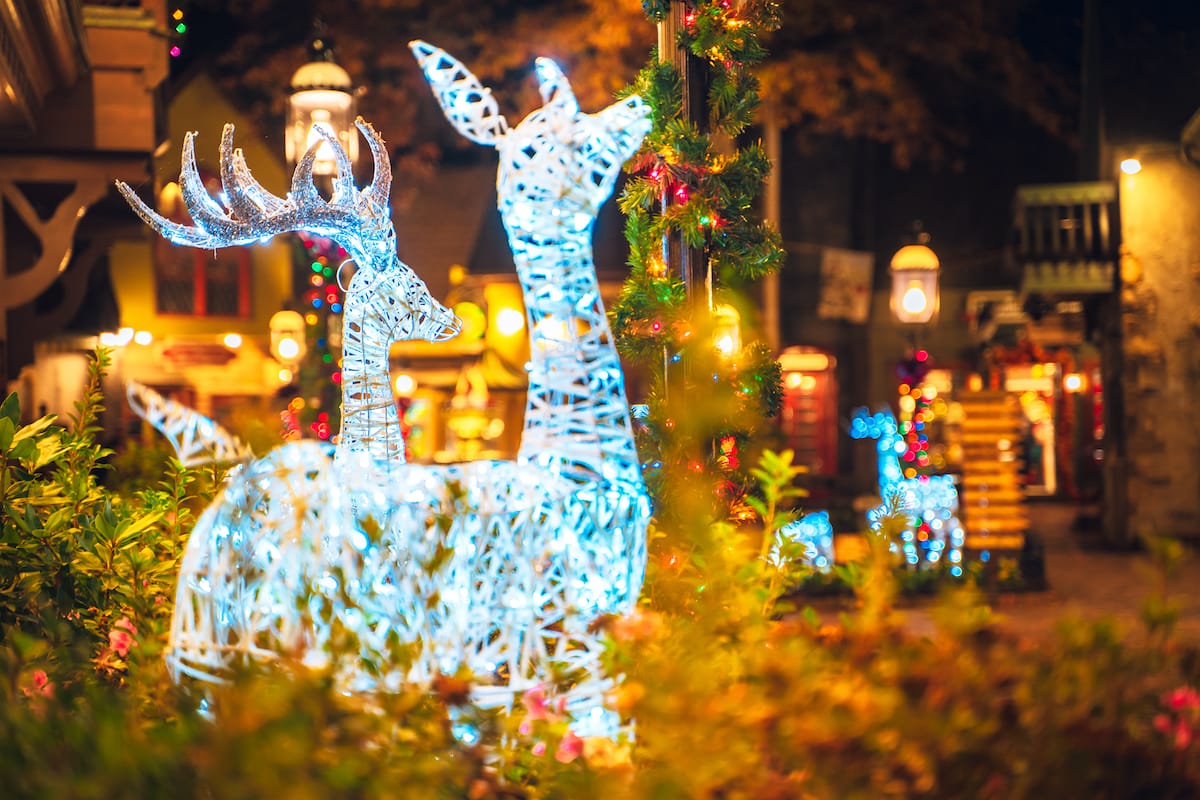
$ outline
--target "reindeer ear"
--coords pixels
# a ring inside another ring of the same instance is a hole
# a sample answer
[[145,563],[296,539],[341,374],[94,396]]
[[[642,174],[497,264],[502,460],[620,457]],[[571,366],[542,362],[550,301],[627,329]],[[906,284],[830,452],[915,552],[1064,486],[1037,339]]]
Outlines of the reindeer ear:
[[594,115],[609,133],[613,135],[617,142],[618,150],[624,161],[636,153],[642,141],[651,129],[650,109],[636,94],[611,105]]
[[441,49],[420,40],[413,40],[409,45],[435,95],[448,119],[461,134],[480,144],[496,146],[508,130],[507,122],[498,110],[498,106],[490,91],[460,62]]
[[540,57],[535,60],[535,70],[544,107],[553,109],[567,116],[572,116],[579,112],[579,107],[566,75],[555,61],[544,57]]

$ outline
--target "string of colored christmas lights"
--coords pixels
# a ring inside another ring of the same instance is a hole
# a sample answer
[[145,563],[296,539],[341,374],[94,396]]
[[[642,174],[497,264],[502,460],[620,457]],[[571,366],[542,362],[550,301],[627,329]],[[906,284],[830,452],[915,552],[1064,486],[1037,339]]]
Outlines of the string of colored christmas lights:
[[905,443],[905,451],[901,455],[903,477],[910,478],[930,474],[935,470],[931,459],[929,429],[935,415],[932,405],[937,391],[925,382],[932,366],[928,350],[917,349],[897,365],[897,376],[900,381],[898,406],[899,410],[898,420],[899,432]]
[[300,257],[308,262],[308,286],[303,295],[307,345],[306,355],[298,371],[299,402],[294,398],[292,404],[297,406],[299,425],[304,432],[323,441],[331,441],[340,427],[340,414],[338,402],[342,380],[342,359],[341,348],[344,296],[338,281],[337,269],[349,257],[347,251],[331,239],[300,233],[299,240],[302,250]]
[[184,20],[184,12],[181,8],[177,8],[172,11],[171,20],[169,24],[170,32],[168,39],[170,43],[168,52],[171,58],[179,58],[182,54],[182,39],[189,28]]
[[[778,3],[755,0],[735,4],[724,0],[703,0],[689,4],[678,44],[699,58],[710,73],[709,112],[712,133],[704,132],[684,115],[680,74],[673,66],[655,60],[642,70],[630,90],[645,98],[652,111],[652,128],[630,168],[633,174],[621,196],[632,270],[611,313],[619,352],[652,376],[645,409],[636,427],[647,482],[656,498],[671,498],[675,481],[707,474],[721,503],[731,512],[746,482],[741,447],[782,404],[781,372],[766,345],[753,344],[736,352],[720,353],[712,344],[713,323],[689,304],[681,277],[670,272],[664,257],[664,237],[677,236],[689,247],[704,249],[719,293],[779,269],[784,255],[776,232],[753,215],[754,201],[771,166],[761,145],[727,148],[714,144],[714,133],[733,140],[751,124],[759,101],[756,80],[749,69],[766,55],[759,39],[779,24]],[[702,407],[693,404],[686,420],[668,406],[666,371],[686,356],[693,387],[710,401]],[[670,2],[643,3],[650,20],[660,22],[671,12]],[[708,457],[697,458],[697,442],[713,442]],[[660,513],[669,513],[669,502],[659,504]]]

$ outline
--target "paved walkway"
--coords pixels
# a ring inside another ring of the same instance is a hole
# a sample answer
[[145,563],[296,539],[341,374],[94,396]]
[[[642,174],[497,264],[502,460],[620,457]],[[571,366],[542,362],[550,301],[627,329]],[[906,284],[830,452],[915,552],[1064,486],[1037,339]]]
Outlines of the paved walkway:
[[[1092,537],[1073,528],[1080,511],[1094,513],[1095,509],[1073,503],[1040,501],[1029,504],[1031,529],[1039,534],[1044,544],[1047,591],[1001,594],[995,598],[994,607],[1013,629],[1036,635],[1049,635],[1059,620],[1076,616],[1088,618],[1109,617],[1118,621],[1130,636],[1141,636],[1144,632],[1140,611],[1145,599],[1153,593],[1158,577],[1144,552],[1114,552],[1089,546]],[[1200,551],[1185,547],[1185,556],[1175,578],[1168,583],[1168,597],[1183,607],[1176,635],[1189,641],[1200,642]],[[922,609],[911,609],[914,627],[921,628],[927,617]]]

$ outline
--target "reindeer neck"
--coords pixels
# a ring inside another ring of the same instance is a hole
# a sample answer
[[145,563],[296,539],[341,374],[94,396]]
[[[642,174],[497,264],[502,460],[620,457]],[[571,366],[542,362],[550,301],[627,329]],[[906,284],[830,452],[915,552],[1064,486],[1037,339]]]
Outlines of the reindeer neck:
[[899,434],[885,429],[880,435],[877,447],[879,477],[881,481],[898,481],[903,479],[903,466],[896,451],[896,446],[900,439]]
[[402,430],[391,388],[389,350],[406,311],[404,306],[391,301],[401,290],[391,284],[396,281],[396,274],[359,272],[353,279],[346,295],[343,314],[342,351],[342,426],[335,458],[341,459],[360,453],[367,453],[377,465],[388,467],[405,463],[405,449]]
[[623,375],[599,291],[591,244],[591,221],[585,225],[567,224],[533,235],[509,225],[509,236],[531,326],[528,400],[518,460],[524,463],[534,463],[579,481],[641,483],[640,468],[630,422]]

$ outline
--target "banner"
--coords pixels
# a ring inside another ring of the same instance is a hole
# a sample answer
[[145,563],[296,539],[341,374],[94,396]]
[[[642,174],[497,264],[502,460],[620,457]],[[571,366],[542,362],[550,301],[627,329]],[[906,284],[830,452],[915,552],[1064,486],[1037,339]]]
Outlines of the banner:
[[873,278],[874,258],[873,253],[825,247],[822,251],[821,272],[821,283],[817,314],[821,319],[844,319],[861,325],[869,320]]

